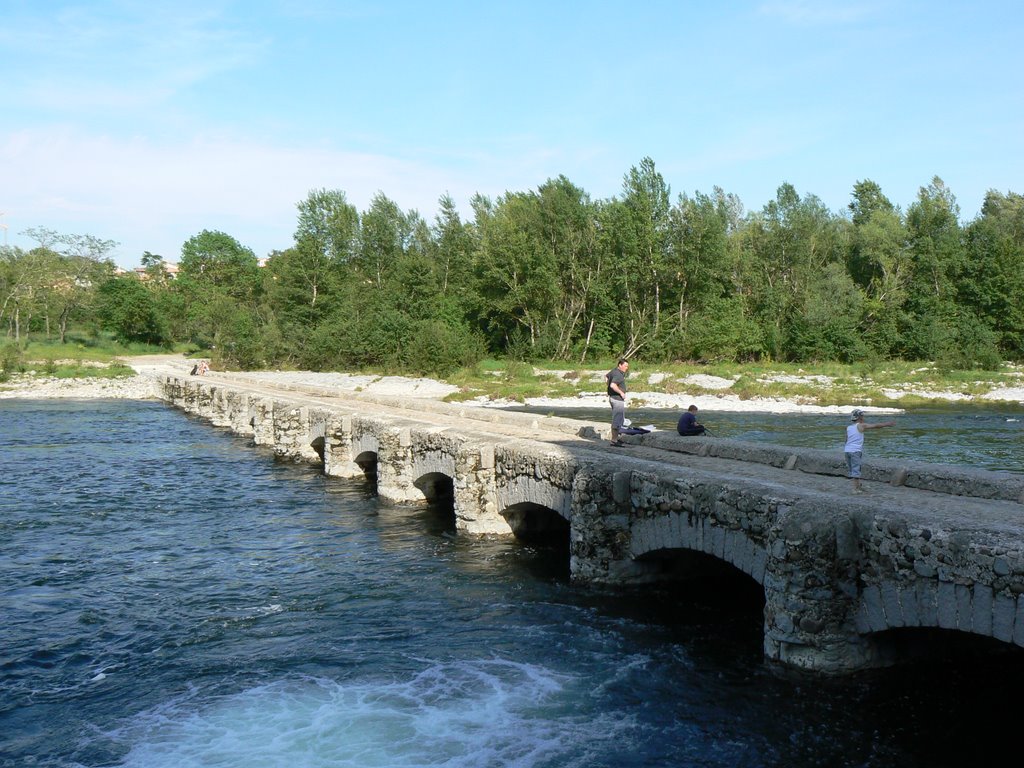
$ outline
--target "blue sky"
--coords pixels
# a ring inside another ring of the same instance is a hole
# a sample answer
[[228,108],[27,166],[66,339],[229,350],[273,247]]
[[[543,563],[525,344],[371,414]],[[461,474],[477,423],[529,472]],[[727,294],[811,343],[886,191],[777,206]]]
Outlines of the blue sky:
[[471,195],[526,191],[561,173],[599,199],[620,194],[624,173],[649,155],[676,196],[721,187],[758,211],[785,181],[837,211],[846,208],[855,182],[871,178],[904,210],[937,174],[956,195],[964,221],[976,217],[987,189],[1024,193],[1024,8],[1017,0],[968,2],[877,0],[649,1],[377,2],[176,0],[85,2],[0,0],[0,209],[10,245],[34,246],[21,232],[33,226],[118,241],[114,261],[131,268],[147,250],[176,262],[183,242],[205,228],[227,232],[260,255],[291,246],[298,204],[312,188],[341,189],[361,211],[378,191],[432,221],[440,195],[449,193],[467,217]]

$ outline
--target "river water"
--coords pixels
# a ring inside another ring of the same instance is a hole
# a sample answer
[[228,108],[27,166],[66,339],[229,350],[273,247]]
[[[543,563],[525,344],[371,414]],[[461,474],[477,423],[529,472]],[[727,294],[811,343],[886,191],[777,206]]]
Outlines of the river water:
[[964,766],[1018,747],[1022,656],[964,644],[938,660],[834,681],[781,672],[762,662],[760,599],[746,579],[716,578],[658,588],[604,591],[570,584],[563,550],[503,540],[475,540],[455,535],[450,510],[383,504],[365,482],[326,478],[309,468],[283,463],[250,442],[155,402],[0,401],[0,766],[260,767],[407,766],[629,767],[634,766]]
[[[897,414],[867,415],[866,422],[896,421],[892,428],[869,431],[866,436],[866,458],[899,458],[1024,473],[1024,406],[1002,403],[997,405],[935,406],[916,408]],[[847,414],[828,414],[703,411],[697,417],[717,437],[836,451],[840,454],[846,439],[845,430],[850,422]],[[627,415],[635,426],[653,425],[656,429],[675,431],[680,410],[628,408]],[[514,410],[608,423],[610,419],[609,408],[577,408],[519,407]]]

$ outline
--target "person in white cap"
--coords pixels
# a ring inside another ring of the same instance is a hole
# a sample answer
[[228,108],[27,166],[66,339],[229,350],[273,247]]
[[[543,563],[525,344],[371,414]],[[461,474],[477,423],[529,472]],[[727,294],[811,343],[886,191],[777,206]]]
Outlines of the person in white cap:
[[894,426],[895,422],[891,421],[874,424],[869,424],[864,421],[864,412],[856,407],[851,413],[851,423],[846,429],[847,437],[844,452],[848,469],[848,474],[853,484],[853,493],[859,494],[864,493],[865,489],[861,487],[861,466],[864,443],[864,430]]

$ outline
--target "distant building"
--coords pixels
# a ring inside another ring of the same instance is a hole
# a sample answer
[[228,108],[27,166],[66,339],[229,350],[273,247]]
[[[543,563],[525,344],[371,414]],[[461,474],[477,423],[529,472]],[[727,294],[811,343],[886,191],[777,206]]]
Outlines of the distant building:
[[[168,278],[172,280],[177,278],[179,270],[179,267],[177,263],[169,262],[161,262],[161,265]],[[148,280],[150,277],[146,267],[139,266],[139,267],[134,268],[134,273],[143,281]]]

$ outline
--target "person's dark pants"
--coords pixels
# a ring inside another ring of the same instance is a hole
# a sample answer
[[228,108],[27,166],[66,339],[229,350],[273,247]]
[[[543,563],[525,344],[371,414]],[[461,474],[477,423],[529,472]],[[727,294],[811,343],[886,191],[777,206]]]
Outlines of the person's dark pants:
[[682,436],[697,436],[701,435],[705,433],[705,427],[701,426],[692,429],[686,430],[678,430],[678,433]]

